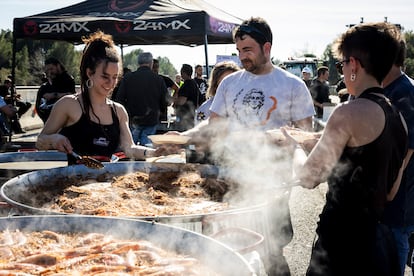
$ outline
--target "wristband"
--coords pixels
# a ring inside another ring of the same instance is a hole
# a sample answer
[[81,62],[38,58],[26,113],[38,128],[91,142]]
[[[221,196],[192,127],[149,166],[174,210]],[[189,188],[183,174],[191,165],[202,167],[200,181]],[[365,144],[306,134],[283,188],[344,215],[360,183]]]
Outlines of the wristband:
[[147,149],[145,149],[143,153],[143,156],[146,157],[147,155]]

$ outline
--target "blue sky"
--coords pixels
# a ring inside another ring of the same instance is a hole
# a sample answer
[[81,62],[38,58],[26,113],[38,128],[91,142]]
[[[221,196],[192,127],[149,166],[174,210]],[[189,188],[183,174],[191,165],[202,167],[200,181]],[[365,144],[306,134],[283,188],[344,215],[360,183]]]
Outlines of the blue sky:
[[[386,16],[389,22],[401,24],[405,30],[414,30],[414,17],[412,13],[414,9],[414,4],[412,0],[377,1],[367,0],[351,0],[343,1],[315,0],[311,1],[307,0],[286,1],[276,0],[256,0],[252,1],[228,0],[205,0],[225,11],[241,18],[248,18],[252,16],[261,16],[268,21],[272,29],[274,37],[272,52],[273,57],[281,60],[306,52],[321,56],[326,47],[330,43],[340,34],[346,30],[346,25],[358,23],[363,16],[365,22],[378,21],[383,21]],[[2,12],[0,19],[0,29],[12,29],[13,17],[23,17],[63,7],[80,2],[79,0],[1,0]],[[136,46],[150,52],[155,56],[167,56],[178,70],[182,63],[196,64],[204,62],[204,46],[192,48],[181,46],[166,45],[154,46]],[[234,45],[209,45],[208,50],[210,63],[214,63],[217,55],[228,55],[236,52]],[[126,47],[123,52],[129,52],[134,47]]]

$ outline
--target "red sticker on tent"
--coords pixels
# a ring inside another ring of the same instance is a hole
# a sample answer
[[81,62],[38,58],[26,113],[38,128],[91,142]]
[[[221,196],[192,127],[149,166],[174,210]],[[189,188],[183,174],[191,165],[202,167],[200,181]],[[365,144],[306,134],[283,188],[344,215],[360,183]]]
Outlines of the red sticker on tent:
[[108,6],[111,10],[119,12],[132,11],[136,10],[138,7],[143,6],[147,2],[146,0],[142,0],[137,2],[136,0],[110,0]]
[[120,33],[127,33],[131,28],[131,22],[125,21],[119,21],[115,23],[115,27],[119,34]]
[[23,28],[24,34],[30,36],[37,34],[39,31],[39,30],[38,26],[36,22],[32,20],[25,22]]

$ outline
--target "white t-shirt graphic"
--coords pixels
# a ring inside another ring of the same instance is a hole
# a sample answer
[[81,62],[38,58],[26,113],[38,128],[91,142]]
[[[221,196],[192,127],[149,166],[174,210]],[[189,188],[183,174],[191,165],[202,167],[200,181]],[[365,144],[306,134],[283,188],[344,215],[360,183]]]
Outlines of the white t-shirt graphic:
[[300,120],[314,115],[314,110],[312,98],[306,86],[302,80],[296,76],[282,69],[276,67],[270,73],[263,75],[256,75],[244,70],[232,74],[223,79],[218,88],[212,104],[210,108],[211,111],[229,119],[233,127],[240,126],[265,130],[277,128],[290,124],[290,122]]

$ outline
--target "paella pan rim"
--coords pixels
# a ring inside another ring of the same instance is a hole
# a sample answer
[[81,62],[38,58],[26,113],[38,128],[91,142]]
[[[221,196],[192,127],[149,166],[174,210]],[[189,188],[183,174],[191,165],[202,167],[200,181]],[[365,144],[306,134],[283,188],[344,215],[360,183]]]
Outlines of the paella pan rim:
[[[226,245],[212,238],[194,232],[170,225],[154,223],[142,220],[113,217],[76,215],[55,215],[43,216],[32,215],[32,216],[0,217],[0,231],[4,230],[35,231],[49,230],[64,233],[79,233],[83,232],[90,233],[94,232],[108,234],[118,238],[135,239],[145,239],[158,245],[165,249],[172,250],[181,254],[187,254],[197,257],[205,264],[210,266],[215,270],[226,275],[233,275],[234,271],[237,271],[238,275],[254,275],[253,269],[243,257]],[[227,264],[224,271],[222,265],[223,257]]]
[[[19,210],[27,212],[30,214],[41,215],[81,215],[79,214],[70,214],[62,212],[57,212],[32,206],[26,202],[21,202],[23,201],[14,194],[25,193],[30,190],[35,189],[37,185],[53,185],[53,182],[66,177],[75,181],[86,181],[91,179],[95,180],[100,177],[111,177],[120,175],[135,171],[141,171],[148,172],[152,170],[162,171],[175,170],[197,170],[202,176],[212,176],[217,177],[218,173],[218,167],[212,165],[190,164],[166,163],[154,163],[139,161],[130,161],[132,162],[105,163],[105,168],[100,170],[91,169],[81,165],[77,165],[30,172],[15,177],[5,182],[0,189],[0,195],[5,201]],[[161,222],[198,222],[207,217],[213,217],[219,215],[241,214],[246,212],[259,211],[268,204],[265,202],[247,206],[233,207],[226,210],[211,212],[205,212],[196,214],[180,215],[142,216],[122,216],[126,218],[147,220]]]

